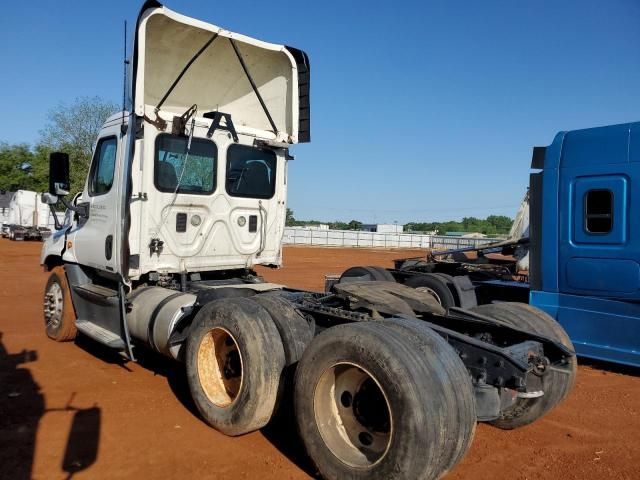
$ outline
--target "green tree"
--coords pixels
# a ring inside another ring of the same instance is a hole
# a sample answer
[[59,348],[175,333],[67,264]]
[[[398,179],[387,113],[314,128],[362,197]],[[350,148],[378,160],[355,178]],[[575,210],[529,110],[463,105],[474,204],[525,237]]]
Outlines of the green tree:
[[493,215],[488,216],[486,220],[491,224],[494,225],[498,234],[506,234],[510,231],[513,221],[511,218],[501,215],[499,216]]
[[27,144],[22,144],[10,145],[6,143],[0,143],[0,190],[15,191],[20,189],[38,191],[38,192],[45,191],[48,187],[48,151],[40,146],[37,146],[35,150],[31,150]]
[[83,156],[88,167],[91,158],[93,147],[100,129],[108,117],[119,110],[118,105],[95,95],[94,97],[78,97],[70,104],[62,103],[48,112],[47,123],[41,133],[41,143],[55,149],[72,146],[75,154]]
[[439,234],[444,234],[447,232],[479,232],[489,236],[508,233],[511,227],[513,220],[506,216],[497,216],[493,215],[485,219],[481,219],[474,217],[465,217],[460,221],[451,221],[427,223],[425,222],[410,222],[405,225],[405,231],[417,231],[422,232],[431,231],[435,231]]
[[360,230],[362,226],[362,222],[360,222],[356,220],[351,220],[348,224],[347,226],[349,230]]
[[108,117],[120,109],[116,103],[94,96],[94,97],[78,97],[70,104],[62,103],[48,112],[47,122],[40,134],[40,140],[36,150],[40,148],[48,153],[52,151],[62,151],[68,153],[70,158],[70,169],[71,193],[74,194],[83,189],[85,181],[91,160],[93,147],[101,127]]
[[295,219],[293,210],[287,207],[286,212],[286,220],[285,222],[286,226],[296,226],[296,221]]
[[335,230],[347,230],[349,229],[349,225],[347,223],[339,221],[334,221],[336,222],[330,222],[329,224],[329,228]]

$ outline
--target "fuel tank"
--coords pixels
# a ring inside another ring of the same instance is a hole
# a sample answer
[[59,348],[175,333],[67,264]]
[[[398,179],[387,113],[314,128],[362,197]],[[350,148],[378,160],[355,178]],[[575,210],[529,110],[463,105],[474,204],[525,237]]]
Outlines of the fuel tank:
[[152,349],[174,359],[178,359],[180,346],[170,346],[168,342],[172,333],[180,321],[191,314],[196,295],[160,287],[143,287],[138,291],[134,292],[128,299],[131,307],[130,311],[127,315],[127,323],[131,337],[146,344]]

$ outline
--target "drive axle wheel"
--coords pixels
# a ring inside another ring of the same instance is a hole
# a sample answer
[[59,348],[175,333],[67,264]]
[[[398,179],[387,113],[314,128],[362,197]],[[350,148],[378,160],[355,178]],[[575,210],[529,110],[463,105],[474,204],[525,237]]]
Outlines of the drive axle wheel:
[[[380,322],[362,322],[331,327],[315,337],[303,355],[296,372],[294,396],[297,425],[308,454],[325,479],[392,479],[407,478],[427,480],[437,479],[464,453],[472,435],[475,422],[475,410],[471,395],[471,382],[462,363],[448,344],[443,341],[427,342],[431,348],[421,349],[421,342],[414,333],[400,330]],[[459,363],[452,366],[438,359],[443,352],[449,352],[444,356]],[[460,376],[451,375],[456,368]],[[460,398],[456,397],[456,389],[460,390]]]
[[219,407],[227,407],[235,401],[242,386],[242,360],[236,340],[225,328],[214,328],[206,335],[201,340],[197,354],[197,358],[200,383],[208,399],[215,405]]
[[[541,365],[542,369],[548,370],[542,377],[542,389],[544,393],[541,397],[533,398],[518,398],[513,406],[502,412],[502,417],[489,423],[501,429],[513,429],[530,424],[547,413],[560,403],[569,393],[575,381],[577,370],[577,362],[575,354],[566,360],[566,364],[562,370]],[[541,310],[526,304],[514,302],[482,305],[471,310],[486,316],[493,317],[517,328],[546,336],[568,347],[571,351],[575,351],[573,345],[564,329],[550,316]]]
[[387,451],[390,445],[392,426],[392,419],[388,400],[378,381],[362,367],[352,363],[341,362],[329,367],[321,376],[314,392],[314,407],[315,421],[318,426],[321,436],[330,450],[337,453],[345,463],[353,467],[370,467],[379,461]]
[[449,287],[447,278],[434,273],[425,273],[412,276],[405,281],[405,285],[427,293],[433,296],[440,305],[446,310],[451,307],[455,307],[456,303],[455,298]]
[[395,278],[384,268],[377,266],[357,266],[355,267],[351,267],[342,273],[339,282],[346,281],[343,279],[352,278],[354,279],[351,281],[386,281],[395,282]]
[[45,288],[43,309],[46,333],[51,338],[59,342],[68,341],[75,339],[77,332],[75,324],[76,317],[65,272],[63,266],[57,266],[52,269]]
[[299,361],[306,348],[312,339],[314,334],[312,327],[307,319],[287,300],[279,296],[271,294],[260,294],[250,298],[265,309],[269,314],[281,337],[285,355],[285,362],[287,366],[293,365]]
[[206,304],[195,316],[188,335],[185,359],[187,379],[193,400],[205,421],[224,434],[235,436],[259,429],[266,425],[273,415],[280,391],[281,378],[285,363],[284,351],[279,334],[268,312],[250,298],[223,298]]
[[405,318],[394,318],[381,321],[385,325],[399,333],[404,335],[406,343],[413,343],[415,349],[425,358],[432,357],[430,361],[440,365],[436,368],[445,370],[449,381],[442,384],[442,393],[449,418],[444,421],[448,426],[441,452],[441,463],[443,470],[442,476],[456,465],[464,456],[471,445],[475,432],[477,421],[475,397],[469,373],[462,360],[453,348],[440,336],[420,320]]

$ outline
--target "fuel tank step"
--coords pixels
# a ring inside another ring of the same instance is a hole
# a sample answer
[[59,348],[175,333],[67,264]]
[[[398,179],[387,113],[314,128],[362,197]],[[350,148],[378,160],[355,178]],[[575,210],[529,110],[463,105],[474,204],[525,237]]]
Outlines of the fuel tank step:
[[111,348],[121,350],[125,348],[125,343],[121,337],[114,333],[89,321],[77,319],[76,322],[76,326],[79,331],[97,341]]
[[73,287],[74,291],[80,295],[86,298],[91,299],[99,298],[100,299],[106,299],[115,297],[119,296],[117,291],[103,286],[90,283],[84,283],[86,284],[77,285]]

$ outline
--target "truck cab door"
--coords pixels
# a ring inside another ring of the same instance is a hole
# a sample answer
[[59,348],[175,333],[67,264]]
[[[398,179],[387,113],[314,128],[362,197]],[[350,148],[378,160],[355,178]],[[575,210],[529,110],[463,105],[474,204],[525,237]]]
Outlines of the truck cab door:
[[124,144],[120,134],[119,127],[113,126],[102,130],[96,144],[87,180],[79,204],[85,204],[88,213],[86,217],[79,215],[68,237],[67,248],[71,250],[76,260],[79,264],[93,267],[99,271],[115,273],[119,273],[119,251],[117,247],[118,238],[116,233],[118,218],[121,184],[120,177],[123,160]]

